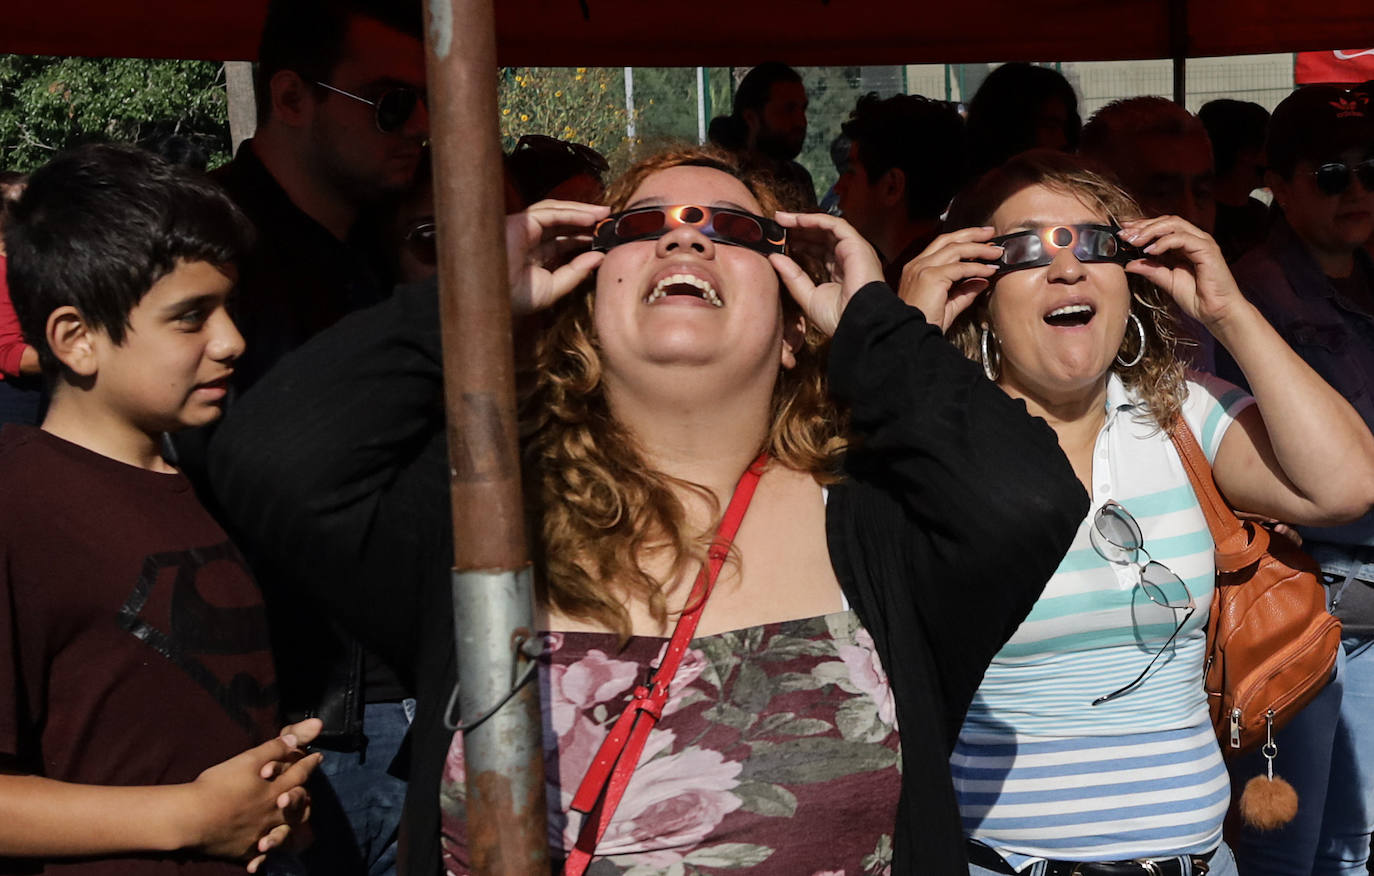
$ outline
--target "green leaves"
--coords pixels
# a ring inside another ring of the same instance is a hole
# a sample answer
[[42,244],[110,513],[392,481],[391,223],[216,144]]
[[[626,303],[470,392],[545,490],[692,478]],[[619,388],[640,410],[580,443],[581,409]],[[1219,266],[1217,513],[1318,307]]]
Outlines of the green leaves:
[[724,843],[694,850],[685,857],[685,862],[700,867],[725,868],[739,868],[756,866],[768,858],[774,850],[761,845],[737,843]]
[[89,141],[131,142],[153,148],[170,136],[181,138],[181,145],[201,151],[211,168],[229,159],[229,137],[222,65],[208,62],[129,59],[98,59],[0,55],[0,169],[32,170],[63,150]]
[[742,777],[750,780],[783,784],[801,784],[830,781],[839,777],[891,767],[897,763],[897,754],[881,745],[826,738],[803,738],[779,743],[753,743],[751,755],[743,761]]
[[736,787],[732,792],[742,800],[742,807],[745,811],[769,817],[790,817],[795,814],[798,804],[797,798],[793,793],[779,785],[761,782],[745,782]]

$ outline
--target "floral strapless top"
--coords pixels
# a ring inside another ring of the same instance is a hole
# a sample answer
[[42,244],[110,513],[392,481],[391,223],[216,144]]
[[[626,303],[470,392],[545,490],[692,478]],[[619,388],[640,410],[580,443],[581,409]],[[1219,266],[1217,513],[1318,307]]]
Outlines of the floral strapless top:
[[[588,871],[589,876],[687,876],[741,871],[784,876],[855,876],[890,873],[891,841],[900,790],[899,743],[891,691],[870,637],[851,610],[820,617],[771,624],[694,639],[670,688],[670,697]],[[551,856],[559,862],[576,840],[583,816],[568,806],[592,759],[644,671],[666,650],[666,638],[632,637],[622,651],[612,633],[551,633],[541,668]],[[448,874],[469,874],[464,815],[464,767],[461,734],[456,734],[445,766],[442,789],[444,863]]]

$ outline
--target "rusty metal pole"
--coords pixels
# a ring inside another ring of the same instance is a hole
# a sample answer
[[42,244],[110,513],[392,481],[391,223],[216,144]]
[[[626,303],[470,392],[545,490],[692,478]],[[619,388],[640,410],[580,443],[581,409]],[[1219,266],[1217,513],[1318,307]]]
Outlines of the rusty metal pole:
[[509,702],[495,708],[532,666],[518,644],[532,641],[532,591],[520,491],[510,308],[506,267],[501,152],[497,122],[497,73],[492,0],[428,0],[426,41],[437,224],[446,410],[455,553],[452,589],[465,750],[467,835],[474,872],[483,876],[547,876],[549,871],[538,684],[525,684]]

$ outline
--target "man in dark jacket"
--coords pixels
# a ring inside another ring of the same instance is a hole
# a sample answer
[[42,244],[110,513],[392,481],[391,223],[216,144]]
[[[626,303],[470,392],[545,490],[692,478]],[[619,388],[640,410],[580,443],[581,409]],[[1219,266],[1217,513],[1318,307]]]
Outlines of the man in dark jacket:
[[[273,0],[262,35],[256,84],[259,124],[255,137],[243,143],[234,160],[215,177],[258,227],[260,244],[242,268],[235,318],[248,346],[235,375],[236,391],[244,393],[283,356],[347,314],[385,299],[393,288],[376,207],[411,187],[429,135],[419,4],[356,0]],[[353,836],[372,876],[384,876],[394,870],[396,838],[405,783],[387,773],[413,716],[413,699],[393,670],[336,628],[316,601],[302,593],[296,577],[252,555],[271,613],[284,710],[289,714],[320,716],[327,724],[317,746],[332,750],[325,773],[351,822]],[[311,869],[333,875],[341,865],[320,860]],[[330,845],[327,829],[321,825],[322,845]]]

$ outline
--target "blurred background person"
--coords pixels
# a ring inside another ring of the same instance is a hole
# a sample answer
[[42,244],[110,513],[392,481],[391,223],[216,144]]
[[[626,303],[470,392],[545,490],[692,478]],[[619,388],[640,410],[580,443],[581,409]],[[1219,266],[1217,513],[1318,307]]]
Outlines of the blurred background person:
[[[845,174],[849,168],[849,159],[851,140],[842,132],[832,139],[828,151],[831,161],[836,173],[837,179]],[[836,184],[832,184],[820,201],[819,210],[836,215],[839,211]]]
[[599,203],[604,190],[604,177],[609,168],[606,159],[597,151],[586,145],[537,134],[527,134],[520,137],[506,158],[505,167],[510,183],[518,194],[523,208],[544,199],[570,200],[586,203]]
[[[1374,230],[1374,117],[1362,96],[1331,85],[1299,88],[1277,106],[1270,120],[1266,143],[1266,181],[1274,196],[1274,218],[1266,242],[1235,263],[1235,274],[1244,294],[1274,325],[1296,353],[1355,407],[1366,424],[1374,428],[1374,262],[1363,247]],[[1278,745],[1287,755],[1284,776],[1298,792],[1298,817],[1282,829],[1264,833],[1244,831],[1237,838],[1236,853],[1246,876],[1365,874],[1374,824],[1374,640],[1374,512],[1343,527],[1301,529],[1305,549],[1320,565],[1328,587],[1329,603],[1343,625],[1343,648],[1333,683],[1279,734]],[[1246,365],[1219,355],[1219,372],[1230,380],[1253,383],[1257,380]],[[1264,771],[1263,759],[1254,754],[1231,765],[1237,785]],[[1335,471],[1347,471],[1361,461],[1340,455],[1324,455],[1322,460]]]
[[1214,193],[1216,216],[1214,236],[1230,264],[1262,242],[1268,232],[1269,210],[1267,203],[1252,197],[1252,192],[1264,186],[1264,140],[1270,114],[1260,104],[1230,99],[1217,99],[1204,104],[1198,113],[1211,142],[1215,171]]
[[1164,97],[1146,96],[1113,101],[1097,111],[1083,128],[1080,149],[1082,155],[1107,167],[1148,216],[1177,215],[1210,235],[1215,225],[1216,213],[1214,192],[1215,176],[1212,152],[1206,128],[1196,116]]
[[894,289],[899,288],[903,266],[922,251],[936,236],[941,216],[966,176],[966,165],[963,120],[952,106],[915,95],[899,95],[884,99],[871,92],[860,99],[841,129],[849,144],[845,169],[836,182],[835,191],[840,212],[879,253],[887,283]]
[[[1213,191],[1215,176],[1210,142],[1203,124],[1187,110],[1162,97],[1150,96],[1116,100],[1097,111],[1083,128],[1080,148],[1082,155],[1110,171],[1147,216],[1176,215],[1210,235],[1215,226],[1216,209]],[[1215,343],[1212,334],[1185,313],[1180,325],[1190,342],[1180,352],[1195,370],[1211,373],[1215,370]]]
[[747,168],[765,171],[778,181],[783,205],[787,210],[812,211],[818,208],[814,184],[808,171],[795,160],[802,150],[807,132],[808,95],[800,74],[793,67],[772,60],[752,68],[744,77],[735,91],[731,115],[712,118],[709,129],[709,138],[711,142],[736,154]]
[[41,371],[36,349],[26,342],[10,299],[6,279],[6,257],[3,235],[6,222],[12,204],[17,201],[23,190],[26,178],[23,173],[3,170],[0,174],[0,425],[9,422],[37,425],[40,420],[42,402]]
[[[384,232],[388,204],[412,189],[429,134],[420,4],[371,0],[271,0],[263,27],[256,68],[258,130],[213,177],[257,227],[259,244],[241,267],[235,319],[248,345],[234,376],[234,390],[245,395],[281,358],[350,313],[388,298],[395,284]],[[287,715],[322,717],[326,726],[314,745],[331,753],[316,774],[315,837],[308,862],[317,874],[387,876],[394,871],[401,809],[406,785],[390,768],[399,753],[415,710],[410,685],[396,670],[334,624],[316,600],[302,591],[299,577],[246,552],[266,596],[283,707]],[[206,434],[186,434],[177,441],[178,460],[192,473],[203,470]],[[324,807],[336,795],[334,814]]]
[[1077,150],[1081,126],[1077,97],[1072,86],[1062,74],[1050,68],[1018,62],[1003,64],[989,74],[968,104],[967,126],[971,171],[976,176],[1000,165],[1012,156],[1033,148],[1047,148],[1069,152]]

